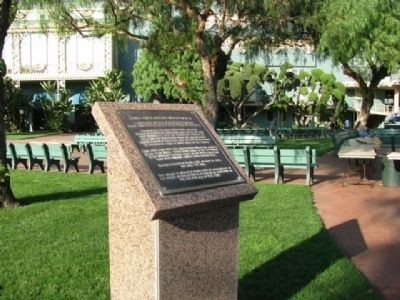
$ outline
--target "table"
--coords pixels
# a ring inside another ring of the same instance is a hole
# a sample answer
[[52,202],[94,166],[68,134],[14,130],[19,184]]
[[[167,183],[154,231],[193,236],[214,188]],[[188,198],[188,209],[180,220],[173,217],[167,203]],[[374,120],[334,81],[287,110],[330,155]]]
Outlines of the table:
[[[348,180],[349,174],[352,168],[352,163],[357,161],[361,161],[361,169],[360,178],[361,180],[353,184],[359,184],[363,182],[367,177],[367,173],[366,168],[367,162],[374,161],[376,157],[376,153],[375,148],[378,148],[378,144],[371,139],[361,138],[347,139],[342,145],[338,153],[339,159],[347,159],[347,168],[344,174],[343,186]],[[367,182],[373,186],[374,182]]]

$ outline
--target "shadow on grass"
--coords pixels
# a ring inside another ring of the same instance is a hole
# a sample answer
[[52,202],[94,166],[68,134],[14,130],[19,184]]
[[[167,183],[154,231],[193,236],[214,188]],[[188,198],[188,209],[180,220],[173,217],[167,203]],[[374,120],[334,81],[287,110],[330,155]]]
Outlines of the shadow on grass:
[[269,261],[259,266],[249,273],[244,275],[239,281],[239,299],[288,299],[305,287],[319,274],[325,271],[331,265],[343,257],[333,240],[325,229],[323,229],[310,238],[293,247],[288,249]]
[[76,198],[84,198],[87,196],[96,195],[100,195],[108,192],[106,187],[102,187],[100,188],[95,188],[82,190],[68,191],[58,192],[47,194],[23,197],[19,198],[18,201],[21,205],[27,205],[35,203],[44,202],[64,200],[68,200]]

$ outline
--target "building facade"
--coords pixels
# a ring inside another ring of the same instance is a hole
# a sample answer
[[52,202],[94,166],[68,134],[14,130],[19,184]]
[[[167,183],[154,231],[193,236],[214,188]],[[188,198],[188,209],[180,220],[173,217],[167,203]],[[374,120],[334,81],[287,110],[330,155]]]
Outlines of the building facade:
[[[7,66],[7,76],[23,89],[35,95],[42,93],[40,83],[49,80],[56,81],[58,87],[69,89],[72,93],[71,101],[75,105],[79,105],[82,101],[83,92],[89,81],[103,76],[108,72],[114,69],[122,69],[124,76],[124,91],[129,99],[133,99],[135,95],[131,87],[133,66],[138,57],[138,46],[132,42],[119,43],[109,34],[99,37],[84,37],[79,34],[63,37],[59,36],[55,30],[49,29],[44,31],[40,25],[40,11],[19,11],[14,22],[11,27],[6,38],[3,56]],[[344,75],[340,67],[335,66],[330,60],[320,59],[315,55],[312,48],[281,48],[267,54],[258,56],[252,60],[256,63],[264,64],[272,68],[278,68],[284,62],[289,62],[293,67],[293,73],[301,70],[310,71],[314,68],[319,68],[326,72],[334,74],[337,80],[343,82],[347,88],[346,100],[352,113],[349,117],[354,121],[361,104],[361,96],[355,81]],[[375,126],[388,116],[396,112],[400,112],[400,76],[394,75],[386,78],[382,81],[370,114],[376,117]],[[276,117],[270,112],[266,112],[253,121],[263,127],[268,126]],[[291,127],[292,119],[289,114],[280,113],[277,120],[280,126]],[[232,61],[246,62],[246,55],[238,46],[232,54]],[[87,9],[82,12],[88,16],[101,17],[100,11],[95,9]],[[250,101],[246,106],[250,114],[257,104]],[[75,114],[71,114],[72,120]]]
[[[74,106],[81,104],[83,97],[83,93],[91,80],[102,77],[108,72],[114,69],[119,69],[123,71],[125,80],[123,88],[128,100],[134,96],[131,86],[133,64],[137,57],[137,45],[128,42],[123,45],[116,42],[110,33],[100,37],[84,37],[78,34],[62,37],[53,29],[43,29],[40,23],[40,11],[19,11],[6,37],[3,55],[7,68],[7,76],[13,80],[15,84],[33,96],[33,102],[36,95],[43,93],[40,83],[46,81],[55,81],[58,88],[67,88],[72,94],[71,101]],[[86,10],[85,14],[96,14],[97,10]],[[74,122],[75,113],[71,112],[71,122]]]

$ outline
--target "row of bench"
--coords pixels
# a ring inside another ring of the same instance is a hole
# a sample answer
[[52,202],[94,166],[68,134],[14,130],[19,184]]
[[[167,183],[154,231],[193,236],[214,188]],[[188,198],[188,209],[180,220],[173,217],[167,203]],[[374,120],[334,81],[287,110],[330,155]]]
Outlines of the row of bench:
[[284,171],[286,168],[297,169],[306,169],[306,185],[312,185],[314,177],[314,168],[317,167],[317,159],[316,150],[312,149],[308,146],[304,149],[281,149],[276,146],[272,148],[242,147],[228,147],[229,151],[240,165],[245,169],[246,173],[249,177],[252,176],[255,180],[255,172],[256,168],[273,168],[275,171],[274,179],[275,183],[279,183],[284,182]]
[[[72,156],[72,145],[61,143],[33,143],[19,144],[9,143],[7,146],[7,161],[11,169],[16,169],[19,164],[23,164],[26,169],[32,170],[36,163],[42,170],[49,171],[53,164],[60,172],[62,163],[64,173],[68,171],[70,167],[74,167],[77,172],[79,172],[79,168],[78,164],[80,157]],[[103,174],[104,172],[104,163],[107,157],[107,150],[106,145],[88,145],[87,152],[89,163],[89,172],[91,175],[98,166]]]
[[[289,128],[280,128],[274,131],[274,135],[279,138],[307,138],[326,137],[331,134],[331,130],[326,128],[301,128],[297,129]],[[215,129],[219,135],[245,135],[266,136],[270,136],[270,130],[266,128],[245,128],[241,129]]]
[[351,129],[347,129],[349,130],[340,131],[333,134],[331,136],[334,148],[335,153],[338,153],[340,149],[341,146],[345,140],[358,137],[358,133],[357,130]]
[[105,137],[101,134],[96,134],[98,133],[94,134],[83,134],[75,135],[74,138],[74,144],[78,145],[80,151],[84,152],[89,144],[92,145],[100,145],[98,146],[106,145],[107,143]]
[[[400,130],[394,129],[378,129],[374,130],[371,130],[370,134],[377,137],[381,140],[383,147],[390,147],[394,152],[395,149],[400,147]],[[349,130],[344,130],[331,135],[333,141],[334,149],[337,154],[341,146],[345,140],[359,137],[358,131],[353,129],[347,129]]]
[[238,147],[249,146],[260,146],[268,148],[272,148],[276,143],[276,141],[275,137],[271,136],[263,135],[264,136],[256,135],[220,135],[220,138],[227,147],[235,147],[240,146]]

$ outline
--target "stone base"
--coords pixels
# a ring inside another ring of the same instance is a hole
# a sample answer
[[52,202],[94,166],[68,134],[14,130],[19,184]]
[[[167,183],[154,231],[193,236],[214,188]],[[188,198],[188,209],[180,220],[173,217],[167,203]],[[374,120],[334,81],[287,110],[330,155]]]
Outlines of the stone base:
[[237,258],[238,212],[239,204],[201,213],[162,220],[158,221],[158,267],[159,277],[158,286],[160,299],[237,299]]

